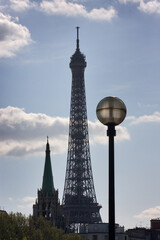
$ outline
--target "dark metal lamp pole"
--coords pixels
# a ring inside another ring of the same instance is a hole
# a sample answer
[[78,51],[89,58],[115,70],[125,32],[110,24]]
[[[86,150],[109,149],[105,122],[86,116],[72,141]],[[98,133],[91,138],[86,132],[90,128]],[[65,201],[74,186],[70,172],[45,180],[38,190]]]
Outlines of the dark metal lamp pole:
[[114,185],[115,187],[114,180],[114,136],[116,135],[115,126],[114,124],[109,124],[108,126],[107,135],[109,138],[109,240],[115,240],[115,192]]
[[101,123],[108,126],[107,135],[109,138],[109,240],[115,240],[115,192],[114,185],[115,187],[114,178],[114,136],[116,136],[115,126],[121,123],[124,119],[126,115],[126,107],[122,100],[116,97],[106,97],[99,102],[97,106],[96,113],[98,118]]

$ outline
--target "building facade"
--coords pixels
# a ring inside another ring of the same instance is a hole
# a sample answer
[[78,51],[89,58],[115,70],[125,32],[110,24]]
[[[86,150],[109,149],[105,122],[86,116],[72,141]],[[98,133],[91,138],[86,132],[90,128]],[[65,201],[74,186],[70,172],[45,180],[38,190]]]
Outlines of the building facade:
[[155,228],[152,228],[152,224],[150,229],[142,228],[138,228],[138,227],[131,229],[129,229],[125,232],[127,237],[127,240],[160,240],[160,229],[155,226],[157,226],[157,222],[156,220],[154,227]]
[[[107,223],[100,223],[98,224],[88,224],[84,226],[81,226],[79,230],[79,234],[84,237],[84,240],[109,240],[109,224]],[[126,235],[124,231],[124,227],[119,226],[119,224],[115,224],[115,229],[116,233],[115,236],[115,240],[128,240]]]

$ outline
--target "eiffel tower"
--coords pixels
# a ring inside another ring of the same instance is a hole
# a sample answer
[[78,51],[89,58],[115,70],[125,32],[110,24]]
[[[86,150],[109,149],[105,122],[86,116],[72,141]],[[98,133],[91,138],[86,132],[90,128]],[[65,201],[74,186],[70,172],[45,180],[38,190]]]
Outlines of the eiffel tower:
[[93,179],[91,163],[89,143],[88,127],[87,114],[86,102],[85,89],[84,72],[86,65],[85,56],[81,52],[79,46],[79,27],[77,27],[77,34],[76,49],[75,53],[71,57],[70,67],[72,72],[72,87],[71,98],[70,117],[69,130],[68,151],[66,172],[65,181],[62,204],[63,206],[63,213],[66,219],[67,226],[71,226],[79,224],[96,223],[101,223],[101,217],[99,211],[101,207],[97,202]]

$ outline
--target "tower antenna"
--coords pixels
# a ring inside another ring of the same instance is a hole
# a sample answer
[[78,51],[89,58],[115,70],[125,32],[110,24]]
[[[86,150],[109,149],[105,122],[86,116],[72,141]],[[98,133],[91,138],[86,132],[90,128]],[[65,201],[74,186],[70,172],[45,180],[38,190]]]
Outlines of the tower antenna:
[[79,28],[81,28],[77,26],[76,28],[77,30],[77,50],[79,50]]

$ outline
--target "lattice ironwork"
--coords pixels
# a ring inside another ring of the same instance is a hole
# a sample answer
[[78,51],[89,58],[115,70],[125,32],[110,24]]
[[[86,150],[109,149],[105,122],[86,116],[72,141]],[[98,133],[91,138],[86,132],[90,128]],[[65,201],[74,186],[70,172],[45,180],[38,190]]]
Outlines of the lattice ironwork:
[[77,47],[75,52],[71,58],[70,66],[72,73],[72,83],[71,102],[70,115],[69,132],[68,149],[67,164],[65,182],[62,204],[63,204],[63,211],[67,221],[67,225],[75,224],[96,223],[101,222],[101,219],[99,211],[101,207],[97,204],[96,196],[93,179],[91,164],[89,142],[88,128],[87,113],[86,102],[85,89],[84,72],[86,65],[85,56],[80,52],[79,45],[79,39],[78,32],[79,28],[77,26]]

